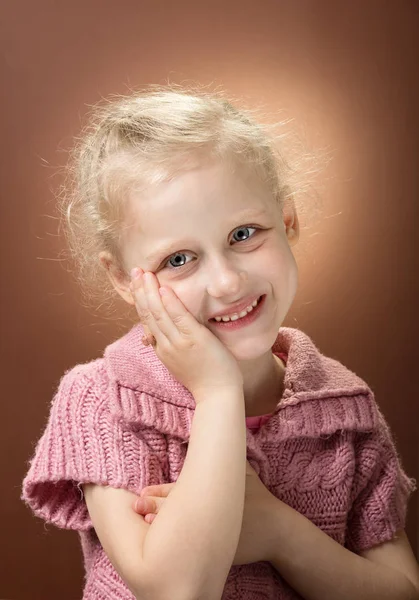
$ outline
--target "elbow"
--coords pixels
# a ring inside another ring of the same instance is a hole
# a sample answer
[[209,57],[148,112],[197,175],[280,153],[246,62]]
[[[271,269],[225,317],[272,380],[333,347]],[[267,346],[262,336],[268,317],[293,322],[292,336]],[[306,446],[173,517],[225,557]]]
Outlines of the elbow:
[[138,576],[133,587],[132,592],[137,600],[221,600],[225,584],[225,578],[221,581],[216,581],[214,576],[205,578],[205,582],[187,581],[188,578],[183,577],[181,582],[172,570],[163,574],[161,569],[146,570],[147,575],[143,574],[140,582]]
[[[187,591],[186,589],[179,587],[175,590],[173,585],[171,590],[159,597],[159,600],[221,600],[221,596],[218,592],[216,595],[213,591],[202,590],[198,592],[196,591],[191,592],[190,587]],[[154,600],[154,595],[149,597]],[[144,596],[140,598],[143,600]]]
[[189,587],[186,591],[184,585],[178,585],[174,580],[171,585],[169,581],[169,590],[167,587],[167,582],[162,589],[162,583],[161,579],[156,585],[156,580],[154,580],[153,584],[145,586],[142,584],[140,588],[136,587],[131,590],[136,600],[222,600],[218,595],[217,598],[213,595],[204,592],[200,593],[191,592]]
[[224,590],[224,586],[217,586],[216,591],[212,585],[211,588],[202,589],[198,592],[196,591],[193,593],[187,593],[183,595],[177,595],[178,600],[221,600]]

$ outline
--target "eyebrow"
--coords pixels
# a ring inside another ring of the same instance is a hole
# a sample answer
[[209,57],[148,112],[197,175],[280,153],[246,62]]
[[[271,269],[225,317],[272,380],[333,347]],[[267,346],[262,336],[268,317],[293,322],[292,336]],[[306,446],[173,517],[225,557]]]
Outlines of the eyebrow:
[[[153,263],[163,257],[167,256],[174,252],[178,249],[182,247],[187,240],[176,240],[157,249],[151,253],[146,256],[146,261],[149,263]],[[264,217],[269,216],[265,209],[247,209],[239,214],[234,220],[240,221],[244,221],[248,219],[256,219],[260,217]]]

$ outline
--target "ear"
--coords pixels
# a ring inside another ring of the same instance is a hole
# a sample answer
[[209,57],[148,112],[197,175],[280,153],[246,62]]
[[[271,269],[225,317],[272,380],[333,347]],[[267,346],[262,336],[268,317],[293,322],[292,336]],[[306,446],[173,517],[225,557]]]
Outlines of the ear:
[[295,207],[294,203],[291,199],[284,208],[283,217],[283,221],[289,245],[293,246],[297,243],[299,239],[300,229],[298,217]]
[[117,263],[115,258],[108,252],[103,251],[99,255],[99,260],[106,271],[108,277],[117,293],[129,304],[133,306],[135,305],[131,290],[129,288],[130,280],[125,272]]

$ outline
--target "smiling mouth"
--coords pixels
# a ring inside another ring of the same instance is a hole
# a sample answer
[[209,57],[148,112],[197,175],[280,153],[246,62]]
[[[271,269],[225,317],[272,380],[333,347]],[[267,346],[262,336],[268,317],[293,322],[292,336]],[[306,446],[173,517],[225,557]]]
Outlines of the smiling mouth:
[[257,300],[257,301],[256,305],[251,307],[250,309],[246,309],[242,311],[239,313],[233,313],[233,318],[225,316],[221,317],[216,317],[209,319],[209,322],[234,322],[246,317],[249,314],[258,306],[260,302],[263,297],[263,295],[261,295]]

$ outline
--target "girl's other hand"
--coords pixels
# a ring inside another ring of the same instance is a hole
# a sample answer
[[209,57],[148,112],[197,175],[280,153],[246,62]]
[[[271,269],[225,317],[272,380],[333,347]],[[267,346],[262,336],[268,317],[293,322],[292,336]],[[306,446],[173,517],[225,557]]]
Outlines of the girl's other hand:
[[170,288],[160,288],[165,294],[160,296],[158,279],[152,272],[143,273],[142,269],[137,269],[137,276],[132,280],[130,287],[141,323],[151,332],[155,339],[154,350],[159,358],[178,381],[186,387],[198,401],[202,392],[207,393],[231,387],[243,387],[243,378],[237,362],[232,354],[209,329],[199,323]]
[[[270,561],[274,555],[275,543],[274,533],[275,529],[272,525],[279,500],[268,490],[258,476],[247,460],[246,467],[246,478],[245,501],[241,533],[233,565],[240,565],[262,561]],[[167,496],[170,494],[176,483],[147,486],[141,492],[140,497],[133,502],[134,511],[144,516],[147,523],[151,524],[156,517]],[[216,526],[216,515],[214,515],[214,526]]]

